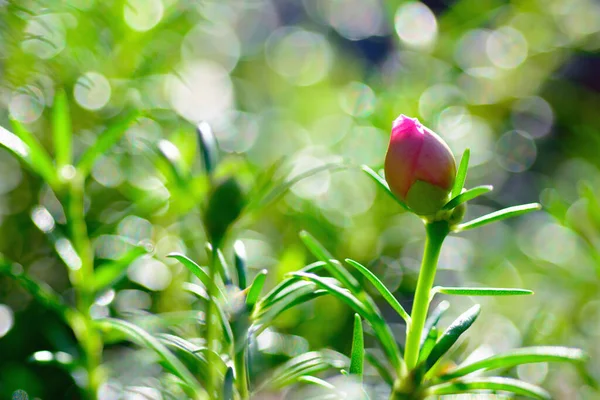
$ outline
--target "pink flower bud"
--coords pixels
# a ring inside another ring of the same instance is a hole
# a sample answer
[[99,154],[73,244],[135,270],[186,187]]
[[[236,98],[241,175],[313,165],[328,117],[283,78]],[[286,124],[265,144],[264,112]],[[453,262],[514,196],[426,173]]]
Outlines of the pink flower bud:
[[453,154],[445,142],[435,133],[423,125],[416,119],[401,115],[394,121],[387,154],[385,161],[385,177],[391,190],[398,198],[402,200],[416,213],[420,215],[430,215],[436,213],[448,200],[456,176],[456,165]]

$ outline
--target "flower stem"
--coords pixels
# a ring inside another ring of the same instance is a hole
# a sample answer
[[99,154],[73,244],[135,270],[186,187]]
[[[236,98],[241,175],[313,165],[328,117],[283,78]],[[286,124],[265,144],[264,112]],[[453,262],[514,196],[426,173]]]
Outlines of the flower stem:
[[449,226],[447,221],[426,222],[426,237],[425,248],[418,280],[411,316],[411,322],[407,336],[405,350],[405,360],[409,371],[413,369],[417,364],[420,348],[421,338],[429,307],[430,299],[430,293],[435,277],[438,259],[443,242],[449,231]]
[[[206,339],[208,351],[207,357],[210,365],[216,361],[212,358],[218,350],[215,345],[216,336],[217,334],[216,329],[215,318],[216,306],[215,302],[217,273],[216,273],[218,254],[218,248],[213,242],[212,250],[210,256],[210,262],[208,296],[209,300],[206,315],[206,325],[207,323]],[[214,368],[208,368],[207,375],[207,387],[206,389],[211,399],[215,398],[217,384],[214,372]]]

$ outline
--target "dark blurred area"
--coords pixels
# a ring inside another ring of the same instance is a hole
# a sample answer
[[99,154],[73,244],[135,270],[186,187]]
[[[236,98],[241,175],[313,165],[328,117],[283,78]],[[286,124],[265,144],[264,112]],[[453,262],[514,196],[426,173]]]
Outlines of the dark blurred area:
[[[443,247],[438,280],[443,283],[530,288],[536,295],[523,298],[478,299],[484,311],[464,345],[485,355],[523,345],[558,344],[581,347],[592,356],[585,370],[542,363],[520,367],[514,372],[520,379],[548,387],[556,399],[597,399],[600,374],[600,145],[600,3],[594,0],[468,0],[417,2],[366,0],[268,0],[236,1],[134,0],[0,1],[0,126],[10,129],[10,118],[23,123],[52,153],[51,110],[57,90],[64,88],[71,106],[75,160],[124,114],[135,109],[143,114],[118,143],[97,161],[86,184],[86,221],[95,252],[96,267],[121,258],[134,243],[144,243],[152,251],[132,261],[123,279],[94,305],[94,315],[133,319],[151,313],[160,316],[190,308],[190,301],[180,288],[187,271],[166,255],[177,250],[205,265],[208,259],[197,201],[206,190],[200,180],[193,195],[181,187],[153,148],[159,141],[178,158],[182,172],[201,171],[194,125],[206,120],[215,132],[223,160],[222,171],[234,174],[245,187],[282,157],[293,166],[289,178],[333,161],[382,168],[391,123],[400,113],[416,117],[446,140],[458,159],[466,147],[472,150],[467,187],[493,183],[495,190],[468,207],[467,219],[513,204],[540,201],[545,210],[508,222],[450,237]],[[410,308],[425,233],[417,217],[405,214],[356,168],[339,171],[324,171],[302,181],[248,224],[239,225],[234,235],[245,243],[252,275],[264,268],[271,271],[267,286],[274,286],[284,275],[314,261],[298,239],[298,231],[308,230],[338,258],[353,258],[365,264]],[[78,349],[71,330],[9,277],[0,276],[0,398],[15,398],[23,390],[30,399],[78,399],[74,375],[52,365],[38,365],[31,357],[41,351],[62,351],[77,357]],[[0,255],[73,302],[67,268],[39,225],[44,222],[43,205],[63,231],[64,211],[49,186],[23,166],[7,151],[0,149]],[[259,342],[263,370],[289,356],[324,347],[349,353],[353,314],[335,298],[323,297],[286,312]],[[107,344],[104,355],[108,382],[100,399],[161,399],[154,391],[161,372],[145,349]],[[450,298],[454,310],[447,323],[473,302],[472,298]],[[397,336],[405,335],[398,317]]]

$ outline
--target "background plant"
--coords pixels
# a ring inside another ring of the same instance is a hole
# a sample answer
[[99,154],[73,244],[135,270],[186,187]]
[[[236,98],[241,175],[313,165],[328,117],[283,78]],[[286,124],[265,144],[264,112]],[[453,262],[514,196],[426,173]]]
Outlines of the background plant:
[[[342,156],[356,165],[367,164],[377,169],[387,139],[389,124],[399,110],[418,117],[442,135],[457,155],[471,145],[470,187],[491,183],[498,189],[479,198],[467,210],[467,220],[510,205],[539,201],[550,211],[549,202],[560,198],[556,221],[543,211],[448,238],[440,259],[439,278],[445,285],[528,287],[537,295],[518,298],[478,299],[485,311],[470,330],[480,339],[463,345],[484,355],[526,345],[562,344],[580,347],[592,354],[597,340],[593,252],[565,221],[566,210],[579,199],[577,183],[584,178],[596,188],[598,144],[594,133],[598,103],[595,69],[599,15],[592,1],[513,2],[509,3],[460,1],[450,5],[433,2],[414,6],[393,2],[332,2],[324,9],[316,2],[162,2],[163,7],[139,9],[138,1],[71,1],[59,6],[55,2],[9,1],[0,5],[1,126],[10,129],[10,118],[20,121],[55,159],[51,125],[54,93],[63,86],[70,102],[75,162],[105,129],[122,120],[126,108],[144,112],[112,149],[103,151],[86,184],[86,222],[97,260],[113,261],[124,256],[124,242],[151,244],[155,251],[134,263],[108,297],[93,307],[95,313],[134,320],[138,314],[187,310],[189,298],[179,288],[188,271],[165,255],[177,251],[207,266],[206,240],[195,203],[209,187],[201,176],[195,184],[198,198],[174,184],[172,172],[154,145],[164,138],[180,151],[179,169],[200,172],[194,126],[201,118],[210,121],[222,150],[233,155],[226,162],[243,186],[283,154],[293,167],[291,177]],[[313,259],[298,238],[298,231],[307,230],[334,254],[352,258],[372,269],[406,308],[410,308],[424,232],[416,219],[398,213],[396,205],[358,170],[323,172],[294,187],[278,204],[232,235],[246,245],[250,275],[267,267],[267,289]],[[49,313],[9,278],[0,279],[1,322],[0,396],[8,397],[22,389],[32,397],[59,398],[78,391],[72,377],[60,369],[27,362],[29,355],[47,349],[75,354],[72,334],[54,313]],[[60,228],[65,221],[43,181],[18,165],[12,154],[1,152],[0,252],[70,302],[72,296],[65,268],[47,238],[30,220],[37,204],[49,210]],[[347,307],[330,296],[321,296],[314,302],[288,310],[274,322],[283,338],[298,352],[329,347],[349,355],[353,318]],[[151,353],[121,344],[105,346],[104,359],[109,380],[103,393],[127,395],[155,390],[158,373]],[[574,368],[543,364],[514,371],[515,376],[547,387],[556,398],[598,397],[592,380],[581,379]],[[260,363],[262,371],[286,359],[278,340],[273,340]],[[403,337],[401,321],[375,292],[371,293],[397,337]],[[445,327],[472,304],[469,297],[459,297],[439,323]],[[195,89],[211,76],[214,91],[184,90],[171,78],[181,75]],[[418,22],[411,37],[402,29],[407,19]],[[586,372],[597,379],[598,365],[593,356]],[[320,57],[304,58],[307,47]]]

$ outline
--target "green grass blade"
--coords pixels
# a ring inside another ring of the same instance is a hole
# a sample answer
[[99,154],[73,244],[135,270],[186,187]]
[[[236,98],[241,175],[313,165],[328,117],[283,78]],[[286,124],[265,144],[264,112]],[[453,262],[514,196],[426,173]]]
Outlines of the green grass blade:
[[420,363],[427,359],[434,347],[439,337],[439,331],[436,327],[432,327],[427,333],[427,335],[422,342],[419,353],[418,363]]
[[474,323],[480,312],[480,305],[475,305],[461,315],[450,325],[437,342],[422,365],[422,372],[426,372],[430,370],[444,354],[446,354],[464,332]]
[[351,354],[351,360],[349,369],[349,373],[353,375],[357,375],[362,382],[363,371],[364,357],[364,340],[362,324],[361,318],[359,314],[355,314],[354,319],[354,326],[352,343]]
[[33,135],[26,130],[17,120],[11,121],[15,134],[0,126],[0,145],[15,155],[25,166],[38,175],[53,188],[57,187],[59,182],[56,170],[49,155]]
[[306,231],[302,231],[299,235],[302,241],[313,255],[319,260],[325,263],[325,267],[332,276],[339,281],[354,294],[359,293],[361,288],[357,280],[352,276],[350,272],[343,267],[331,254],[328,250],[309,233]]
[[90,147],[84,152],[79,161],[77,167],[81,172],[83,176],[88,176],[96,160],[118,142],[127,130],[135,121],[139,116],[139,112],[131,112],[122,119],[111,124],[107,130],[98,136],[95,144]]
[[[205,288],[209,288],[211,284],[210,278],[208,274],[196,263],[192,260],[186,256],[180,253],[170,253],[167,257],[175,259],[180,262],[194,275],[201,281]],[[216,285],[217,292],[217,296],[221,299],[225,298],[224,294],[219,285]]]
[[483,186],[479,186],[468,190],[452,198],[447,204],[443,206],[442,210],[450,210],[461,204],[469,201],[475,198],[484,194],[488,193],[493,190],[493,186],[489,185],[485,185]]
[[253,307],[256,303],[259,297],[265,282],[267,274],[267,270],[263,268],[256,276],[249,290],[248,294],[246,298],[246,303],[249,307]]
[[470,150],[468,147],[464,152],[460,162],[455,181],[454,185],[451,192],[451,198],[454,198],[460,194],[465,184],[470,156]]
[[129,322],[122,320],[110,318],[95,321],[98,328],[105,333],[116,331],[124,335],[131,341],[154,351],[157,355],[164,363],[172,373],[182,380],[194,393],[200,393],[204,391],[196,379],[180,360],[174,354],[169,351],[167,347],[156,338],[141,328]]
[[365,165],[361,165],[361,169],[369,176],[390,196],[403,208],[407,211],[411,211],[409,207],[404,202],[399,199],[393,194],[386,181],[378,174],[369,167]]
[[464,231],[486,225],[494,222],[521,215],[532,211],[541,210],[541,204],[537,203],[528,204],[511,207],[491,213],[462,224],[457,225],[454,230],[457,231]]
[[432,289],[432,296],[437,293],[450,295],[471,296],[504,296],[527,295],[531,295],[535,293],[530,290],[515,288],[488,288],[466,287],[447,287],[437,286]]
[[378,291],[382,296],[390,305],[404,320],[408,325],[410,322],[410,317],[402,306],[393,295],[377,277],[368,269],[364,266],[357,262],[351,259],[344,260],[349,264],[354,267],[373,284]]
[[424,328],[421,340],[421,346],[423,346],[424,342],[428,336],[430,330],[436,327],[439,321],[444,314],[449,310],[450,304],[448,301],[444,300],[439,303],[427,319]]
[[532,347],[516,349],[505,353],[492,356],[481,360],[466,364],[461,365],[448,373],[440,377],[440,380],[447,380],[467,375],[474,372],[482,370],[503,369],[512,367],[523,364],[545,362],[583,362],[589,357],[580,349],[550,346],[539,346],[537,347]]
[[54,102],[52,112],[52,123],[55,159],[59,171],[64,166],[73,164],[72,133],[70,115],[67,97],[63,90],[58,90],[54,98]]
[[487,378],[481,378],[463,379],[458,381],[432,386],[426,390],[426,395],[436,396],[487,391],[500,391],[512,393],[517,395],[539,400],[551,400],[550,395],[543,389],[537,386],[511,378],[491,377]]
[[144,247],[140,246],[135,246],[129,250],[119,259],[101,265],[94,271],[93,289],[96,293],[110,287],[124,277],[130,264],[143,255],[148,254],[148,250]]
[[223,392],[223,400],[233,400],[234,398],[234,378],[233,369],[230,367],[228,367],[225,376],[223,383],[222,394]]
[[216,140],[211,127],[207,122],[203,121],[198,124],[196,129],[197,131],[199,147],[201,152],[205,170],[209,176],[212,174],[218,164],[219,152]]
[[321,388],[334,391],[336,390],[336,387],[330,383],[319,378],[312,376],[302,376],[298,378],[298,382],[309,384],[321,387]]

